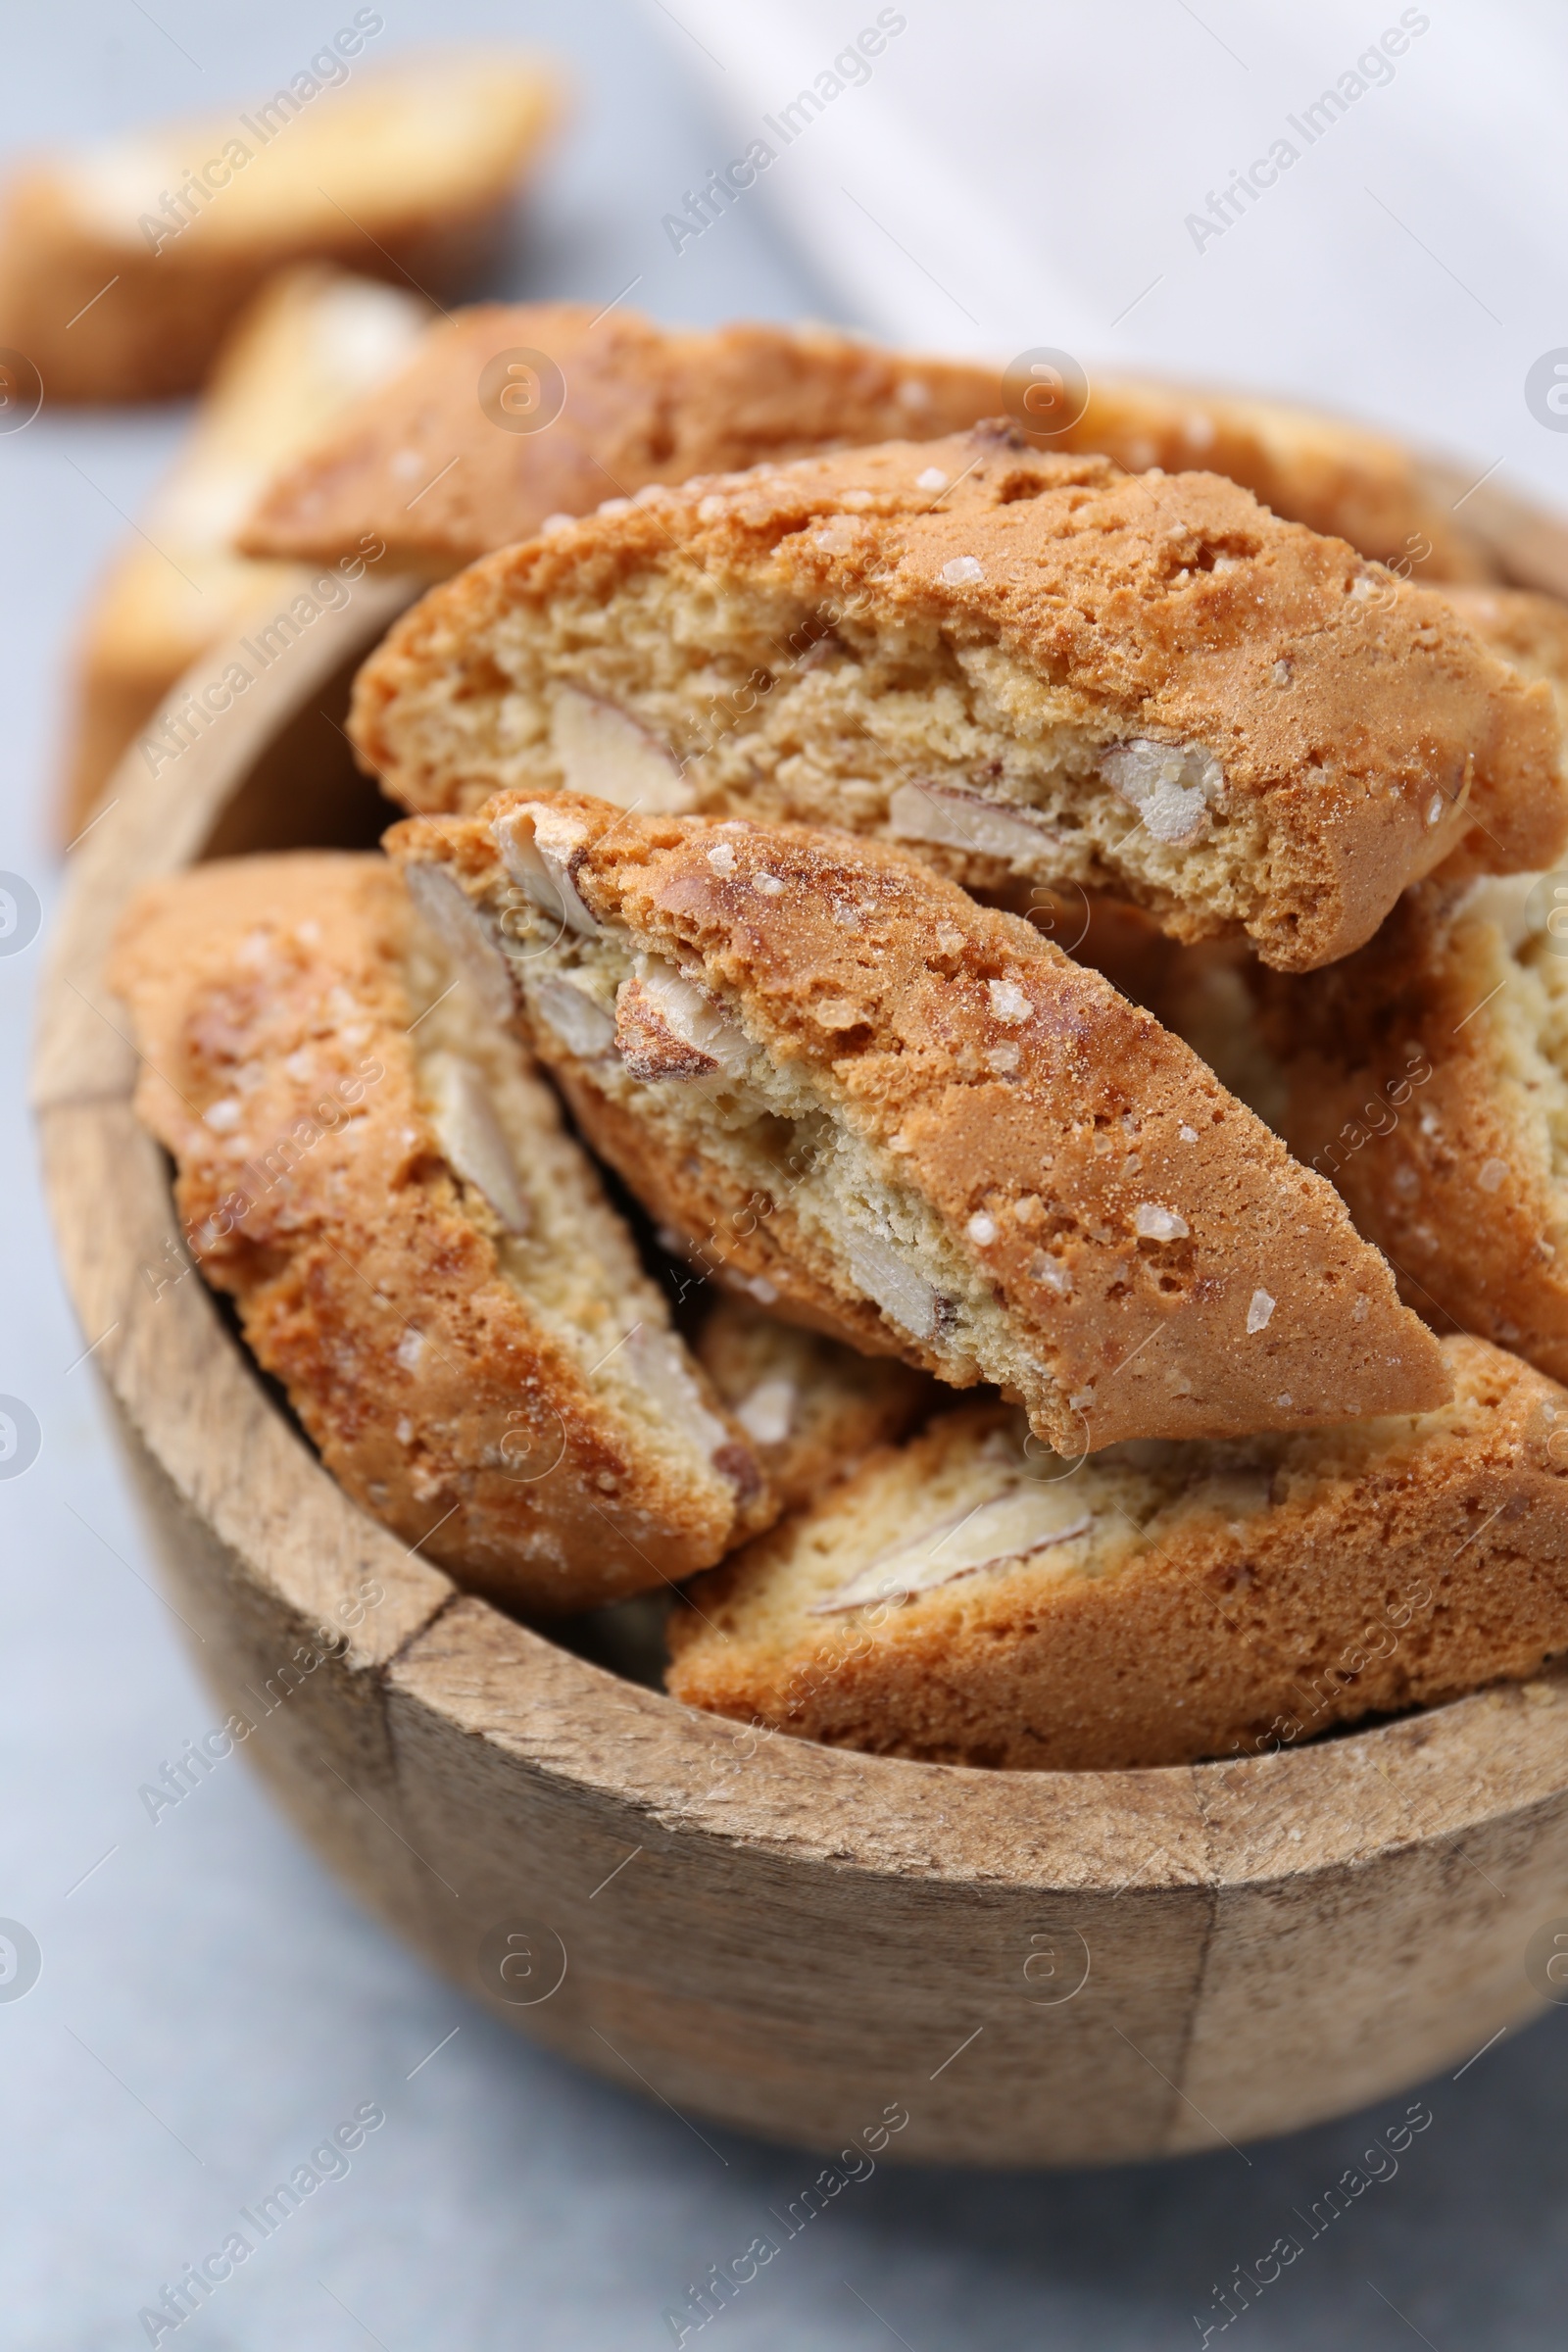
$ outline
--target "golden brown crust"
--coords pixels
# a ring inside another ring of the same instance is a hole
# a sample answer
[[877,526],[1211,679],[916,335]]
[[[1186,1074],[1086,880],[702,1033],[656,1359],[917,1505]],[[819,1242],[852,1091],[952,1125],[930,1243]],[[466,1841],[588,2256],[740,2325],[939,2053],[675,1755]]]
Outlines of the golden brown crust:
[[[1041,1432],[1065,1452],[1144,1435],[1219,1435],[1438,1403],[1447,1381],[1432,1338],[1396,1303],[1388,1268],[1356,1237],[1330,1186],[1299,1166],[1184,1045],[1015,917],[982,906],[898,851],[806,830],[646,818],[569,795],[539,805],[501,795],[483,818],[406,821],[386,837],[400,863],[442,865],[492,917],[512,901],[493,827],[551,830],[584,906],[708,990],[799,1091],[803,1127],[788,1126],[776,1146],[776,1182],[762,1199],[732,1174],[716,1125],[705,1141],[682,1088],[623,1084],[613,1054],[573,1052],[545,1015],[533,1033],[587,1135],[662,1221],[716,1249],[727,1273],[872,1350],[899,1352],[961,1387],[983,1377],[1013,1385]],[[870,1154],[871,1183],[900,1189],[936,1227],[935,1319],[923,1337],[879,1307],[799,1214],[808,1158],[789,1139],[825,1115]],[[536,989],[549,961],[524,939],[516,985]],[[1000,1318],[991,1338],[955,1336],[958,1297],[977,1298],[971,1335]],[[972,1351],[994,1344],[1011,1369]]]
[[1132,1002],[1159,1012],[1159,993],[1168,972],[1180,967],[1192,954],[1164,932],[1144,908],[1116,899],[1076,889],[1050,890],[1016,882],[999,891],[980,894],[982,902],[1022,917],[1072,959],[1098,971]]
[[[640,1418],[589,1377],[592,1358],[619,1344],[623,1326],[665,1332],[663,1306],[516,1044],[506,1039],[541,1161],[554,1166],[580,1250],[613,1260],[619,1295],[578,1346],[563,1312],[549,1317],[505,1270],[509,1234],[485,1196],[457,1176],[433,1121],[411,1035],[410,906],[398,877],[380,858],[303,853],[202,866],[148,888],[135,903],[115,950],[112,983],[129,1004],[143,1061],[137,1110],[177,1160],[176,1198],[189,1249],[209,1282],[236,1297],[246,1337],[261,1365],[279,1378],[324,1460],[358,1501],[469,1587],[533,1614],[583,1609],[692,1572],[770,1514],[743,1431],[730,1422],[722,1459],[661,1441],[655,1414]],[[703,1380],[671,1339],[695,1396]]]
[[1391,1257],[1406,1299],[1441,1329],[1453,1324],[1515,1349],[1555,1378],[1568,1379],[1568,1194],[1559,1171],[1568,1111],[1563,1006],[1554,984],[1564,967],[1549,922],[1568,900],[1568,885],[1549,877],[1467,886],[1438,876],[1405,897],[1375,941],[1341,966],[1262,988],[1262,1027],[1287,1083],[1281,1127],[1297,1155],[1333,1179],[1362,1231]]
[[[41,159],[12,176],[0,212],[0,344],[23,351],[40,372],[49,401],[134,401],[186,392],[198,386],[232,320],[276,270],[311,258],[435,293],[459,291],[498,244],[520,172],[536,158],[563,108],[556,75],[531,58],[457,50],[360,74],[338,62],[347,87],[320,86],[310,101],[287,89],[247,116],[165,124],[87,155]],[[206,200],[186,193],[193,171],[208,172]],[[163,216],[162,197],[172,189],[184,208]]]
[[1423,582],[1490,580],[1495,573],[1484,548],[1455,521],[1446,499],[1426,485],[1418,460],[1396,441],[1345,420],[1281,403],[1154,383],[1112,381],[1092,385],[1084,414],[1070,429],[1052,439],[1052,447],[1104,453],[1137,473],[1157,466],[1170,473],[1200,467],[1238,481],[1275,514],[1350,543],[1351,547]]
[[[644,487],[901,435],[937,437],[963,428],[1000,408],[1000,379],[994,368],[889,352],[828,329],[736,323],[711,331],[668,330],[623,308],[600,315],[585,305],[547,304],[473,307],[432,330],[412,365],[273,483],[241,536],[249,553],[331,560],[370,528],[385,539],[397,564],[442,575],[537,531],[549,515],[579,514]],[[566,406],[552,424],[531,433],[504,430],[478,403],[478,379],[496,355],[513,349],[544,353],[566,380]],[[421,480],[432,486],[411,505]]]
[[[1273,1442],[1228,1490],[1257,1479],[1260,1492],[1237,1518],[1221,1482],[1212,1507],[1170,1498],[1138,1528],[1094,1492],[1098,1461],[1058,1490],[1100,1503],[1087,1542],[1110,1555],[1101,1568],[1063,1572],[1064,1547],[846,1612],[819,1614],[824,1555],[858,1515],[865,1533],[825,1570],[828,1584],[876,1555],[878,1529],[895,1544],[919,1523],[923,1494],[961,1449],[973,1453],[1001,1420],[991,1407],[951,1414],[902,1451],[880,1455],[815,1512],[788,1521],[696,1584],[669,1623],[669,1690],[686,1702],[851,1747],[961,1764],[1109,1771],[1274,1749],[1368,1713],[1440,1702],[1497,1678],[1524,1679],[1568,1645],[1568,1395],[1515,1359],[1477,1341],[1446,1344],[1457,1390],[1453,1404],[1421,1420],[1378,1423]],[[1203,1477],[1205,1448],[1193,1446],[1192,1479]]]
[[[405,614],[358,678],[352,725],[359,754],[405,807],[466,808],[511,782],[551,789],[533,682],[542,660],[582,692],[618,694],[649,740],[668,751],[689,803],[711,814],[807,818],[878,834],[897,833],[901,763],[883,760],[874,730],[894,722],[878,702],[869,726],[819,716],[834,778],[805,807],[785,724],[821,651],[845,672],[867,658],[854,636],[908,642],[908,675],[885,698],[891,708],[963,692],[958,671],[1010,663],[999,740],[1068,740],[1102,756],[1169,750],[1223,777],[1176,798],[1200,801],[1196,835],[1178,834],[1099,768],[1083,776],[1078,832],[1027,827],[1014,870],[1053,879],[1101,842],[1081,880],[1142,902],[1184,937],[1248,932],[1270,963],[1300,970],[1344,956],[1371,935],[1400,890],[1482,828],[1477,857],[1498,871],[1549,863],[1568,835],[1568,805],[1551,696],[1490,655],[1440,596],[1367,567],[1347,546],[1279,520],[1216,475],[1119,477],[1105,461],[1039,456],[1005,427],[944,443],[893,444],[658,492],[487,559]],[[618,652],[614,689],[600,686],[593,646],[579,633],[559,655],[538,652],[551,625],[572,637],[571,611],[658,612],[658,598],[683,598],[682,626],[703,600],[725,618],[755,611],[773,667],[733,681],[715,653],[710,700],[761,715],[710,720],[710,740],[669,740],[688,712],[665,689],[635,699],[659,634]],[[975,803],[1009,789],[974,775],[961,748],[972,709],[953,721],[957,747],[915,780]],[[1006,859],[964,849],[962,831],[922,856],[971,886],[1005,882]]]
[[723,1401],[745,1431],[782,1510],[805,1506],[855,1470],[874,1448],[898,1441],[949,1399],[942,1387],[896,1359],[863,1357],[831,1338],[783,1322],[738,1298],[721,1298],[706,1316],[693,1348]]

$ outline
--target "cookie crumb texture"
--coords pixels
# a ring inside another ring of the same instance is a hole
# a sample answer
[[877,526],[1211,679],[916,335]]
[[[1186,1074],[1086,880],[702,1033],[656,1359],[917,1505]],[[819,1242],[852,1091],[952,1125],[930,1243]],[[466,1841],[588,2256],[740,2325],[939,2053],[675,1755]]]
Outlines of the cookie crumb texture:
[[260,1364],[278,1378],[324,1462],[358,1502],[467,1587],[535,1616],[588,1608],[710,1565],[776,1509],[749,1441],[670,1326],[666,1306],[525,1052],[411,900],[380,857],[303,853],[204,865],[147,889],[131,908],[113,956],[112,983],[129,1004],[143,1062],[137,1111],[177,1162],[176,1202],[188,1245],[209,1283],[235,1296],[246,1340]]
[[1184,939],[1245,934],[1280,969],[1311,969],[1365,942],[1404,887],[1457,850],[1499,872],[1549,864],[1568,833],[1551,690],[1497,660],[1436,591],[1411,587],[1347,545],[1279,518],[1216,474],[1125,476],[1103,458],[1041,456],[1007,427],[988,424],[956,439],[856,450],[642,493],[480,563],[406,614],[360,674],[351,724],[361,757],[407,808],[472,810],[497,789],[586,791],[628,808],[814,824],[906,843],[927,862],[972,889],[1069,883],[1136,902]]
[[1446,1345],[1456,1393],[1438,1412],[1229,1444],[1126,1444],[1078,1466],[1047,1454],[1004,1407],[965,1406],[904,1447],[887,1449],[815,1509],[790,1519],[694,1586],[670,1620],[668,1690],[687,1703],[847,1747],[943,1762],[1020,1769],[1123,1769],[1274,1751],[1369,1713],[1437,1703],[1498,1678],[1525,1679],[1568,1643],[1568,1467],[1551,1451],[1554,1433],[1568,1429],[1568,1394],[1488,1344],[1459,1338]]
[[447,891],[457,926],[476,926],[495,985],[514,991],[536,1049],[564,1089],[581,1129],[701,1270],[868,1353],[898,1354],[955,1387],[990,1382],[1023,1402],[1042,1438],[1071,1456],[1134,1436],[1211,1436],[1434,1406],[1449,1388],[1439,1350],[1325,1181],[1300,1167],[1186,1046],[1014,916],[982,906],[898,850],[792,827],[643,816],[591,801],[502,796],[478,818],[406,821],[386,841],[417,889]]

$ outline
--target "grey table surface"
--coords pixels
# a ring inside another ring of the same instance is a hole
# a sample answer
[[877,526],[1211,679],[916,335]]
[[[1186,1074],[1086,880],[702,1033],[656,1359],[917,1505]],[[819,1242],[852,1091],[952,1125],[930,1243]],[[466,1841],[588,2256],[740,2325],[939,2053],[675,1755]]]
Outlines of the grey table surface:
[[[323,1874],[237,1761],[154,1826],[136,1791],[212,1715],[150,1565],[52,1255],[23,1102],[38,942],[1,956],[0,1392],[26,1399],[44,1432],[36,1464],[0,1485],[0,1915],[24,1922],[42,1947],[42,1976],[24,1999],[0,2002],[4,2169],[0,2339],[15,2352],[89,2352],[150,2340],[139,2312],[234,2227],[234,2216],[364,2101],[382,2105],[386,2125],[179,2332],[200,2345],[256,2352],[658,2346],[674,2338],[663,2312],[804,2186],[814,2167],[799,2154],[687,2125],[517,2041],[400,1950]],[[741,2347],[1141,2349],[1220,2338],[1214,2289],[1289,2230],[1305,2251],[1231,2327],[1259,2352],[1310,2346],[1546,2347],[1568,2329],[1568,2018],[1553,2014],[1423,2090],[1434,2120],[1396,2166],[1313,2237],[1299,2221],[1406,2102],[1249,2151],[1082,2176],[879,2170],[845,2192],[710,2327]],[[756,207],[678,259],[660,245],[659,218],[710,162],[715,133],[681,58],[682,30],[613,0],[564,7],[415,0],[386,8],[385,48],[451,33],[536,36],[577,64],[581,118],[551,172],[501,291],[609,299],[637,276],[636,301],[668,318],[828,314],[832,305]],[[52,902],[60,885],[45,811],[59,751],[66,652],[82,594],[158,474],[184,422],[179,411],[45,414],[0,447],[6,591],[0,646],[9,755],[0,778],[0,862]],[[170,111],[237,103],[298,66],[333,27],[318,8],[278,0],[268,10],[138,0],[33,1],[8,20],[0,142],[87,137]]]

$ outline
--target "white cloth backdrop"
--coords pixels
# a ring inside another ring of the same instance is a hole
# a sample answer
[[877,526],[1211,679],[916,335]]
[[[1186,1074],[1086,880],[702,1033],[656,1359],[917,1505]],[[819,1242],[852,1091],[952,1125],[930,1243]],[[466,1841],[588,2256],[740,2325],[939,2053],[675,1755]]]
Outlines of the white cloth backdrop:
[[[717,168],[760,138],[775,150],[741,202],[770,207],[839,298],[844,317],[897,340],[1008,357],[1029,346],[1062,346],[1087,365],[1275,391],[1381,422],[1568,505],[1568,415],[1549,427],[1526,407],[1526,372],[1543,354],[1568,345],[1568,149],[1561,134],[1568,84],[1568,13],[1542,0],[1442,0],[1406,9],[1394,0],[1316,0],[1310,9],[1226,0],[1099,0],[1091,7],[1000,0],[915,0],[882,11],[866,0],[644,0],[650,20],[706,83],[728,145],[709,159]],[[1260,160],[1265,168],[1224,212],[1212,205]],[[856,63],[857,35],[882,27],[882,53]],[[731,232],[722,219],[702,230],[707,245]],[[804,89],[819,104],[783,115]]]

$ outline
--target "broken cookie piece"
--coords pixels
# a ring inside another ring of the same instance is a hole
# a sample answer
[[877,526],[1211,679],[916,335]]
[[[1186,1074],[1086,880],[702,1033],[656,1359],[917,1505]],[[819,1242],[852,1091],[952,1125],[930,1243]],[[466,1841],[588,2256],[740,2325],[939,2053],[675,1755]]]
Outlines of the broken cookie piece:
[[906,843],[926,863],[976,890],[1065,884],[1132,900],[1181,939],[1246,935],[1280,969],[1312,969],[1365,942],[1405,888],[1462,844],[1491,871],[1544,866],[1568,840],[1568,801],[1552,694],[1490,653],[1445,599],[1265,509],[1212,473],[1125,475],[1102,458],[1044,456],[1004,425],[943,441],[894,443],[642,492],[481,562],[404,615],[359,675],[351,726],[360,756],[406,808],[471,810],[498,789],[587,792],[630,809],[807,823]]
[[1183,1044],[1014,916],[985,907],[898,850],[794,827],[646,817],[587,800],[502,795],[476,818],[406,821],[387,836],[388,851],[411,877],[427,865],[484,922],[532,1038],[589,1141],[704,1265],[760,1301],[873,1353],[895,1353],[959,1388],[988,1380],[1023,1400],[1038,1433],[1071,1455],[1132,1436],[1212,1436],[1435,1405],[1448,1393],[1440,1353],[1324,1181],[1301,1168]]
[[[74,738],[60,828],[66,841],[78,835],[118,760],[184,671],[220,637],[270,628],[278,643],[297,634],[302,612],[313,622],[324,606],[346,604],[376,546],[372,537],[349,555],[338,580],[291,566],[260,565],[231,552],[234,519],[268,470],[365,387],[385,375],[419,336],[427,313],[416,295],[319,265],[304,265],[271,277],[225,340],[209,377],[189,434],[130,540],[112,557],[83,620],[76,656]],[[159,748],[157,731],[144,755],[155,772],[172,751]]]
[[147,124],[85,148],[57,149],[23,164],[0,193],[0,343],[40,372],[50,403],[147,400],[197,389],[233,318],[280,269],[321,260],[449,299],[502,243],[520,179],[532,170],[563,111],[564,93],[553,66],[524,52],[454,46],[406,55],[362,72],[351,65],[384,22],[366,9],[282,88],[245,112]]
[[1045,1452],[1007,1409],[976,1405],[949,1414],[698,1582],[668,1621],[669,1690],[687,1703],[843,1746],[932,1761],[1024,1769],[1126,1769],[1274,1751],[1369,1713],[1442,1701],[1498,1678],[1525,1679],[1568,1644],[1568,1393],[1486,1343],[1457,1338],[1445,1347],[1456,1393],[1440,1410],[1285,1437],[1119,1446],[1077,1466]]
[[149,887],[133,905],[115,951],[111,982],[128,1003],[143,1062],[137,1111],[177,1162],[176,1199],[188,1246],[208,1282],[235,1296],[246,1339],[261,1365],[279,1379],[327,1466],[364,1507],[472,1589],[535,1616],[581,1610],[692,1573],[774,1515],[754,1446],[671,1327],[665,1303],[515,1034],[488,1011],[474,937],[493,955],[477,915],[465,943],[478,987],[382,858],[303,853],[205,864]]

